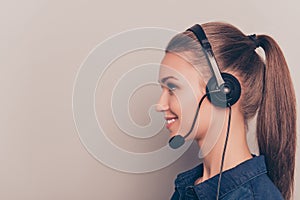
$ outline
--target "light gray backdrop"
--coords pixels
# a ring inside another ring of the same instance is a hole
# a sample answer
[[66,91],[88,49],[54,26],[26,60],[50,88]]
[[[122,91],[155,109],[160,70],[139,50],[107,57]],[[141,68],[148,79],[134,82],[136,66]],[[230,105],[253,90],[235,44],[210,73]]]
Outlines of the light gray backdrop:
[[[99,162],[87,150],[81,141],[73,119],[72,104],[72,94],[76,76],[81,65],[92,49],[109,37],[120,32],[139,27],[158,27],[181,31],[196,23],[202,23],[210,21],[224,21],[234,24],[246,33],[265,33],[274,37],[283,49],[290,68],[298,100],[300,95],[299,71],[296,70],[299,65],[299,25],[300,19],[298,1],[261,1],[257,0],[247,1],[232,0],[224,1],[208,1],[196,0],[188,1],[168,0],[160,1],[156,0],[148,1],[135,0],[125,1],[66,1],[35,0],[21,1],[0,1],[0,71],[0,89],[1,93],[0,106],[0,199],[11,200],[67,200],[132,199],[137,200],[168,199],[173,192],[173,182],[176,174],[197,164],[198,150],[194,145],[178,160],[165,168],[151,172],[135,174],[122,172],[111,168]],[[110,81],[106,76],[95,94],[97,115],[100,121],[107,120],[106,130],[110,135],[111,140],[125,149],[149,151],[164,145],[168,135],[154,137],[156,143],[148,144],[146,139],[141,139],[136,144],[117,128],[111,124],[111,109],[102,101],[104,94],[113,89],[113,85],[104,81]],[[124,56],[113,64],[116,67],[106,73],[115,80],[122,75],[120,66],[139,65],[150,62],[160,62],[162,51],[137,52]],[[149,123],[148,110],[143,110],[143,102],[155,101],[160,93],[158,87],[150,88],[152,95],[142,90],[134,95],[136,103],[129,103],[133,119],[143,126]],[[297,187],[300,177],[296,175],[295,199],[300,199],[300,193]],[[298,158],[296,174],[299,174],[300,164]],[[255,151],[254,140],[250,140],[251,145]]]

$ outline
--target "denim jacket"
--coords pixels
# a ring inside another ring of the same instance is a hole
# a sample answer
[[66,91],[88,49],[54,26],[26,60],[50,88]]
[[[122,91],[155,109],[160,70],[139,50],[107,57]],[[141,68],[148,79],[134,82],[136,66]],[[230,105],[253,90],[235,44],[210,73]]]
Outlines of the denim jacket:
[[[259,156],[255,156],[251,159],[244,162],[231,169],[227,170],[222,173],[221,184],[220,188],[219,199],[226,200],[284,200],[280,192],[267,175],[264,155]],[[216,198],[217,189],[219,174],[195,186],[194,182],[203,175],[203,163],[194,168],[178,175],[175,181],[175,191],[170,200],[215,200]]]

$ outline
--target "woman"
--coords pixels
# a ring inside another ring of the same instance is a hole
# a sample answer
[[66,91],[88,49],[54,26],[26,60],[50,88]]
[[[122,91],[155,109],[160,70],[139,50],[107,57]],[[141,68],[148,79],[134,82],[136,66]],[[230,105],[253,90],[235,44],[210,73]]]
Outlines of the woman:
[[[218,72],[214,71],[211,56],[204,46],[207,40],[201,41],[192,28],[175,36],[167,46],[165,56],[162,61],[159,76],[159,81],[162,87],[162,93],[157,106],[157,110],[164,113],[169,131],[172,145],[177,149],[186,140],[195,140],[201,150],[203,157],[203,163],[192,169],[178,175],[175,181],[175,191],[171,199],[286,199],[291,199],[293,193],[296,143],[296,114],[295,95],[287,64],[278,44],[270,37],[266,35],[255,35],[247,36],[235,27],[229,24],[216,22],[210,22],[200,26],[209,41],[218,67],[221,72],[234,76],[238,82],[233,84],[233,88],[240,85],[241,90],[235,102],[219,106],[212,101],[213,90],[207,88],[208,80],[212,78],[216,82]],[[256,156],[251,153],[248,147],[246,139],[247,125],[248,121],[257,116],[256,132],[260,155]],[[255,50],[258,46],[264,50],[265,58],[260,57]],[[216,88],[220,88],[221,84],[216,83]]]

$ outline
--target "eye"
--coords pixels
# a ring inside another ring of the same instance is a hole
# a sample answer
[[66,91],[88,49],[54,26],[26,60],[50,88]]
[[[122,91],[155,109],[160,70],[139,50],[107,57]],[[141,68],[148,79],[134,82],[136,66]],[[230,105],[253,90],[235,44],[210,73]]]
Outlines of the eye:
[[169,93],[172,94],[173,94],[173,91],[178,88],[177,87],[175,84],[171,83],[167,83],[166,85],[167,85]]
[[172,83],[168,83],[166,84],[169,89],[172,90],[176,89],[178,87],[174,84]]

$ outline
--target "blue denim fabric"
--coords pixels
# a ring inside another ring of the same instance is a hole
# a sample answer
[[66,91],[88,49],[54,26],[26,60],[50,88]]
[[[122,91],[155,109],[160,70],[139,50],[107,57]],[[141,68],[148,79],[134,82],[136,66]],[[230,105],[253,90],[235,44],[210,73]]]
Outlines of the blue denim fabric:
[[[267,175],[267,171],[265,163],[265,159],[263,155],[255,156],[251,159],[246,161],[231,169],[224,171],[222,175],[219,199],[226,200],[283,200],[283,198],[277,187],[273,183]],[[203,165],[201,164],[194,168],[178,175],[175,181],[175,191],[170,200],[212,200],[216,199],[217,188],[219,175],[217,175],[195,186],[194,182],[203,175]]]

